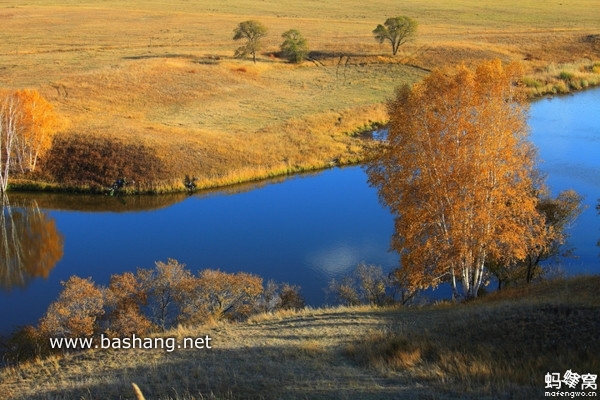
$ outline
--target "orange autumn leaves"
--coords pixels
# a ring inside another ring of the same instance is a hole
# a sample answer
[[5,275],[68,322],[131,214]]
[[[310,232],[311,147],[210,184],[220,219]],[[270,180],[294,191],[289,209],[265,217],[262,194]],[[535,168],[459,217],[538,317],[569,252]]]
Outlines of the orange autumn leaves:
[[454,295],[460,296],[457,282],[462,283],[462,297],[474,298],[486,278],[485,263],[493,260],[508,265],[524,258],[532,248],[542,248],[547,245],[551,232],[545,228],[544,217],[536,210],[538,185],[536,178],[534,150],[527,140],[526,108],[522,94],[515,83],[522,72],[517,64],[503,65],[497,60],[482,63],[474,71],[463,66],[453,70],[436,70],[421,82],[411,87],[405,86],[398,89],[396,96],[387,106],[390,118],[388,142],[373,156],[368,168],[370,183],[378,188],[381,199],[389,206],[396,216],[392,247],[400,253],[402,267],[397,271],[398,277],[406,286],[419,289],[435,286],[444,281],[451,282]]
[[1,194],[0,199],[0,289],[8,291],[17,287],[26,287],[31,280],[36,277],[46,278],[50,272],[63,255],[64,240],[57,228],[55,222],[44,210],[40,209],[36,201],[22,200],[18,199],[11,202],[6,194]]
[[196,275],[176,260],[168,258],[167,262],[157,261],[153,269],[138,268],[136,273],[129,272],[113,275],[107,287],[97,286],[90,278],[70,277],[66,282],[62,282],[63,288],[57,300],[50,305],[37,327],[27,326],[16,332],[9,341],[8,359],[23,359],[48,354],[57,350],[49,347],[49,338],[59,337],[74,338],[104,334],[110,337],[129,337],[134,334],[143,335],[166,330],[178,325],[195,325],[215,322],[221,320],[243,320],[253,314],[278,310],[303,309],[305,304],[298,287],[269,281],[265,286],[261,277],[244,272],[230,273],[207,269],[200,271]]
[[38,161],[51,147],[53,136],[60,126],[60,122],[53,110],[52,105],[48,102],[35,90],[0,90],[0,191],[4,192],[8,185],[8,178],[10,173],[26,173],[35,171]]

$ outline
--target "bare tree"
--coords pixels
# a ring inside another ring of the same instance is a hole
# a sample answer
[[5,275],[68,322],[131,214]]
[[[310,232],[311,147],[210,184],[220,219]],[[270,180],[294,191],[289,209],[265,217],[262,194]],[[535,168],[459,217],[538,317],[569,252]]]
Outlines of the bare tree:
[[185,268],[185,264],[181,264],[176,260],[172,259],[168,259],[167,263],[160,261],[156,261],[154,270],[138,269],[136,274],[147,299],[147,303],[150,310],[151,316],[150,320],[163,330],[165,330],[173,325],[180,314],[181,308],[182,300],[187,282],[193,278],[190,271]]

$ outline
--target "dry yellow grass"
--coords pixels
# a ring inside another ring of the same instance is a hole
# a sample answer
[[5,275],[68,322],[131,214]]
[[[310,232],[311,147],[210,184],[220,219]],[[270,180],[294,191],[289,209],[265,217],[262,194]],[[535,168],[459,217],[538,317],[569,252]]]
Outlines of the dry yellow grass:
[[600,300],[599,277],[582,277],[574,279],[553,281],[522,289],[507,290],[467,304],[443,304],[421,308],[377,309],[369,307],[308,309],[298,312],[287,311],[273,315],[258,315],[244,323],[234,324],[218,322],[208,326],[176,329],[166,333],[167,337],[212,337],[212,350],[94,350],[36,361],[0,370],[0,391],[8,399],[95,399],[133,397],[132,381],[136,383],[147,398],[160,399],[296,399],[315,398],[356,399],[405,398],[436,399],[479,399],[542,398],[545,384],[544,377],[548,371],[564,373],[568,368],[579,373],[597,373],[600,364],[596,354],[600,351],[598,317]]
[[[37,0],[22,6],[8,5],[0,9],[3,37],[0,43],[0,85],[13,88],[30,87],[39,89],[71,123],[64,135],[88,135],[120,139],[154,148],[165,169],[158,179],[163,188],[182,188],[185,173],[198,177],[203,188],[329,165],[333,159],[345,163],[360,161],[363,139],[346,134],[386,119],[381,105],[399,84],[417,82],[431,67],[490,58],[523,61],[532,73],[543,71],[548,65],[600,59],[600,45],[597,39],[600,23],[599,0],[575,0],[568,4],[513,0],[486,5],[474,0],[457,2],[448,0],[403,2],[401,9],[393,0],[366,3],[355,0],[340,3],[303,0],[292,3],[248,0],[215,3],[203,0],[164,2],[154,0],[124,2],[111,0],[105,2]],[[417,39],[403,48],[397,58],[390,57],[388,46],[377,44],[370,33],[377,24],[398,13],[409,15],[420,23]],[[232,29],[241,21],[252,18],[261,20],[270,29],[258,63],[233,59]],[[296,27],[308,38],[314,60],[297,67],[273,57],[281,41],[281,32]]]

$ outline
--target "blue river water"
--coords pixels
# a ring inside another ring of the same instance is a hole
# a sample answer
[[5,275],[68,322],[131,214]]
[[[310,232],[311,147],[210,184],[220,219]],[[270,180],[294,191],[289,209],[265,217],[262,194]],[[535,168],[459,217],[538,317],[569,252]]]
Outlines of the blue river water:
[[[107,284],[112,274],[153,267],[155,262],[175,258],[193,271],[208,268],[229,272],[246,271],[276,281],[299,285],[309,305],[316,306],[329,302],[325,290],[330,280],[347,274],[360,262],[379,265],[388,271],[398,264],[398,256],[388,250],[393,227],[393,216],[379,203],[376,191],[367,185],[367,178],[362,166],[353,166],[297,176],[190,196],[157,196],[145,198],[117,198],[104,196],[24,195],[30,202],[33,198],[46,219],[54,222],[64,241],[63,256],[50,270],[14,285],[4,282],[0,287],[0,334],[6,334],[19,325],[36,323],[47,307],[57,296],[61,288],[60,282],[74,275],[92,278],[97,284]],[[600,91],[596,89],[570,96],[538,100],[532,104],[530,116],[531,138],[539,150],[540,169],[547,174],[547,182],[554,193],[571,188],[583,195],[587,209],[569,230],[576,258],[562,260],[560,267],[569,274],[600,274],[600,248],[596,244],[600,237],[600,220],[595,209],[600,192]]]

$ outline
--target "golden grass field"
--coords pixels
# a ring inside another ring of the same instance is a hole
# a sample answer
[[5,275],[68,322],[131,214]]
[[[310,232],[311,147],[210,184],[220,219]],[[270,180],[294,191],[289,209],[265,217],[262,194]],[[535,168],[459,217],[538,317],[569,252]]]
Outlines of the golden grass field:
[[597,373],[600,369],[599,351],[600,278],[596,276],[551,281],[523,288],[504,290],[466,304],[443,303],[424,307],[376,308],[371,307],[310,309],[254,316],[246,323],[220,323],[192,328],[179,328],[164,334],[170,337],[211,337],[212,348],[200,350],[94,350],[29,362],[16,367],[0,369],[0,392],[8,399],[134,399],[131,383],[137,383],[148,399],[378,399],[388,398],[419,399],[529,399],[544,398],[546,372],[563,374],[568,368],[580,374]]
[[[161,170],[147,177],[153,191],[182,190],[184,175],[197,176],[200,189],[362,160],[367,141],[360,131],[386,122],[385,103],[398,85],[417,82],[433,68],[493,58],[522,61],[528,76],[524,79],[532,94],[561,93],[600,84],[600,0],[538,1],[417,0],[333,1],[214,0],[132,1],[31,0],[25,3],[0,0],[0,88],[37,88],[55,107],[67,126],[59,136],[109,140],[151,148],[161,162]],[[179,337],[212,335],[212,351],[88,351],[0,368],[0,399],[73,399],[133,398],[132,381],[138,384],[148,399],[329,398],[391,398],[452,399],[542,398],[545,374],[573,369],[581,373],[600,371],[598,277],[552,282],[519,291],[507,291],[463,305],[444,304],[422,308],[332,308],[254,317],[247,323],[181,328],[167,334]],[[406,14],[420,23],[417,37],[392,58],[389,46],[376,44],[371,31],[387,17]],[[270,29],[257,63],[234,59],[233,30],[239,22],[256,18]],[[298,28],[309,41],[311,60],[293,66],[276,57],[283,31]],[[109,183],[119,176],[106,176]]]
[[[583,0],[542,2],[530,0],[494,2],[435,0],[415,0],[399,3],[391,0],[330,2],[307,0],[288,2],[247,0],[231,1],[126,1],[33,0],[24,4],[0,0],[0,87],[37,89],[54,105],[67,124],[62,136],[80,135],[143,145],[155,151],[163,169],[149,177],[155,190],[182,189],[185,174],[197,177],[199,187],[217,186],[286,173],[360,161],[366,140],[355,132],[386,121],[384,103],[399,84],[418,82],[431,68],[492,58],[522,61],[530,75],[528,83],[533,92],[563,92],[599,83],[600,72],[600,0]],[[387,46],[376,43],[371,31],[388,17],[403,14],[420,22],[417,39],[403,47],[395,58]],[[257,63],[234,59],[233,28],[246,19],[258,19],[270,29]],[[276,57],[283,31],[298,28],[309,41],[312,60],[293,66]],[[571,81],[557,78],[564,69],[570,70]]]

